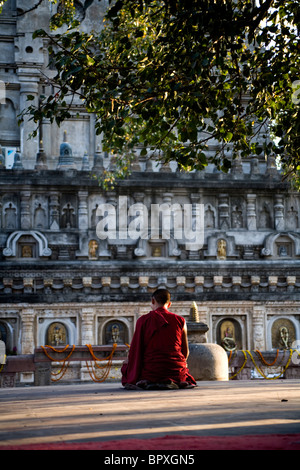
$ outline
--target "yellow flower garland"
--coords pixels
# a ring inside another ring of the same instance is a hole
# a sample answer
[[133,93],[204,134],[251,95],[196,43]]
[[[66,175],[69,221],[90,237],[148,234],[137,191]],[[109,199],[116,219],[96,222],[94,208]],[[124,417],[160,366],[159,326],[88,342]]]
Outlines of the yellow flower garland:
[[[244,359],[245,359],[243,364],[237,373],[230,377],[228,378],[231,380],[237,376],[244,368],[247,362],[248,358],[247,359],[247,354],[249,355],[256,369],[262,377],[263,377],[267,380],[274,380],[278,379],[283,376],[290,364],[292,358],[293,352],[297,352],[300,358],[300,354],[298,350],[296,350],[290,349],[290,353],[289,358],[281,374],[275,377],[267,377],[260,368],[256,364],[252,354],[249,350],[243,351],[245,350],[241,350],[244,355]],[[268,366],[273,366],[276,362],[278,358],[279,353],[279,349],[277,351],[276,357],[272,364],[267,363],[263,357],[260,351],[257,350],[254,352],[258,353],[263,363]],[[228,363],[229,365],[232,358],[232,351],[231,351],[228,358]]]
[[294,350],[290,349],[290,354],[289,359],[284,369],[280,375],[275,377],[270,378],[265,375],[259,368],[256,364],[252,355],[250,351],[246,351],[249,355],[256,369],[265,379],[270,380],[275,380],[281,377],[285,372],[289,366],[292,357],[293,351]]
[[[240,368],[238,372],[229,378],[231,381],[234,378],[242,371],[246,364],[248,359],[246,354],[244,350],[242,350],[242,351],[244,355],[244,359],[245,359],[243,364],[241,368]],[[231,360],[231,356],[230,354],[230,358]]]

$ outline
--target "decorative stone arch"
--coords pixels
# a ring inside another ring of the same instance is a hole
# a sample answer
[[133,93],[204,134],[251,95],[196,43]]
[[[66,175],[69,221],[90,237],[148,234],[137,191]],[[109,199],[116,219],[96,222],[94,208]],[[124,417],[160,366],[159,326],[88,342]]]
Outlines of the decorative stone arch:
[[230,236],[225,232],[219,232],[208,237],[207,244],[207,251],[204,252],[205,257],[209,258],[214,259],[218,258],[218,248],[220,240],[226,242],[226,254],[225,259],[231,259],[238,258],[238,253],[236,250],[236,244],[234,236]]
[[45,236],[41,233],[37,231],[16,231],[11,234],[8,238],[5,249],[3,251],[3,255],[6,257],[18,257],[17,248],[17,244],[19,240],[22,236],[30,236],[36,240],[38,249],[38,257],[48,257],[52,255],[52,250],[48,246],[48,242]]
[[[48,344],[47,342],[49,329],[52,325],[56,324],[61,325],[65,329],[67,342],[66,344],[71,344],[69,345],[77,344],[77,332],[76,325],[69,319],[53,318],[49,318],[45,319],[41,317],[39,320],[39,323],[37,335],[37,346]],[[55,346],[53,343],[49,345]]]
[[[300,236],[293,232],[281,232],[273,234],[266,237],[264,244],[264,247],[262,251],[262,255],[266,257],[271,257],[276,258],[287,257],[291,258],[294,256],[300,256]],[[278,246],[277,247],[276,241],[280,241],[281,238],[283,245],[285,239],[287,243],[290,239],[290,243],[292,244],[291,253],[289,253],[285,256],[280,256],[277,250]]]
[[[130,330],[130,324],[126,318],[121,317],[116,319],[109,318],[104,322],[99,329],[98,334],[98,344],[111,344],[115,343],[120,344],[124,344],[129,343],[130,339],[129,340]],[[114,325],[118,327],[118,329],[114,329]]]
[[0,319],[0,339],[5,342],[7,352],[11,352],[12,351],[14,346],[13,343],[13,330],[12,326],[9,322],[4,319]]
[[46,331],[45,342],[45,344],[52,346],[64,346],[68,344],[69,344],[69,339],[68,328],[63,322],[57,321],[50,323]]
[[[171,236],[170,239],[161,239],[163,238],[155,239],[151,239],[151,236],[149,232],[148,236],[143,234],[138,240],[136,247],[134,251],[135,256],[140,257],[148,258],[152,257],[165,258],[178,258],[181,254],[181,250],[179,249],[177,240]],[[161,254],[157,251],[157,255],[153,254],[154,250],[161,249]]]
[[[243,349],[243,325],[239,318],[228,316],[222,316],[217,323],[215,327],[215,332],[217,344],[221,345],[224,349],[228,350]],[[225,342],[223,338],[227,338]]]
[[[275,315],[271,317],[267,324],[267,350],[277,349],[281,349],[279,344],[273,344],[279,340],[278,334],[275,339],[275,331],[278,327],[278,333],[280,328],[285,325],[289,330],[291,326],[291,331],[289,331],[288,346],[292,348],[292,343],[300,339],[300,326],[298,321],[291,315],[287,316],[281,315]],[[284,347],[281,348],[284,349]]]

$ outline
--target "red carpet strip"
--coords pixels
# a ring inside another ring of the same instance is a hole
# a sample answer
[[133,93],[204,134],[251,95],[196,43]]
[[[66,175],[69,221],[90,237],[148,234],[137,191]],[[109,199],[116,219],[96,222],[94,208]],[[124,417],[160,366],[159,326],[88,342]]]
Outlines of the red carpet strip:
[[20,445],[0,446],[0,450],[118,450],[169,450],[173,451],[178,450],[300,450],[300,434],[294,434],[278,435],[273,435],[215,436],[183,436],[177,435],[173,436],[165,436],[161,438],[143,439],[132,439],[92,442],[67,442]]

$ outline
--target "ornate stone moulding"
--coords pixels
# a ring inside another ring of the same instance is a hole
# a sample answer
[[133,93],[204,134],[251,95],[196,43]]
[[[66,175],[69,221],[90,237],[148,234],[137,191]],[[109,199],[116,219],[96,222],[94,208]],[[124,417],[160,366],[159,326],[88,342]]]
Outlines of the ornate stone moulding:
[[29,230],[31,231],[18,231],[14,232],[9,236],[7,241],[6,246],[3,251],[3,255],[6,257],[17,257],[17,243],[19,239],[23,236],[28,236],[28,235],[32,237],[36,240],[38,248],[38,257],[46,257],[51,256],[52,250],[48,246],[48,242],[46,238],[41,232],[35,231]]

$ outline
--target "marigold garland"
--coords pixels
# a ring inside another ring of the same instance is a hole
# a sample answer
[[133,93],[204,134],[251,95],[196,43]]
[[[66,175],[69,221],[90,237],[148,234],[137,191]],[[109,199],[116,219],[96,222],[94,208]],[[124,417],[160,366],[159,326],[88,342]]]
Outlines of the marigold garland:
[[[50,356],[45,348],[47,347],[51,349],[53,351],[57,353],[62,353],[66,351],[68,349],[69,345],[65,345],[67,346],[62,350],[58,350],[51,346],[48,345],[44,346],[46,347],[42,346],[41,347],[46,356],[53,362],[63,362],[61,370],[56,373],[55,373],[51,371],[51,380],[52,382],[56,382],[62,379],[66,372],[69,366],[69,362],[67,362],[70,358],[74,351],[76,346],[74,345],[73,344],[72,349],[66,358],[62,359],[55,359]],[[57,375],[61,374],[59,378],[52,378],[57,376],[59,376]]]
[[262,354],[259,350],[254,351],[260,356],[260,357],[263,363],[267,366],[271,366],[275,365],[276,362],[278,358],[279,353],[279,349],[277,349],[277,353],[275,359],[272,363],[267,363]]
[[275,377],[267,377],[260,369],[256,364],[252,355],[250,351],[248,350],[246,351],[249,355],[256,369],[260,374],[263,377],[268,380],[275,380],[281,377],[285,372],[289,366],[292,357],[293,351],[294,350],[290,349],[290,355],[287,363],[284,369],[280,375]]
[[[85,345],[88,347],[88,348],[91,355],[94,360],[94,368],[92,363],[90,366],[86,360],[86,364],[89,374],[91,378],[94,382],[102,382],[106,380],[108,376],[111,369],[113,355],[117,347],[117,343],[114,343],[111,352],[107,358],[97,358],[94,353],[90,344]],[[98,369],[106,369],[101,373],[103,374],[99,377],[96,372],[95,367]],[[97,361],[106,362],[108,363],[104,365],[103,366],[98,364],[97,365]]]
[[[230,380],[236,377],[244,368],[248,360],[247,355],[247,353],[250,357],[254,366],[261,376],[267,380],[274,380],[278,379],[283,376],[290,364],[292,357],[293,353],[296,351],[300,357],[300,352],[294,349],[289,349],[290,353],[289,358],[281,374],[275,377],[267,377],[264,373],[257,365],[253,357],[252,353],[248,350],[241,350],[244,356],[244,362],[239,371],[229,378]],[[268,366],[273,366],[276,362],[278,358],[279,354],[279,350],[277,350],[276,358],[275,359],[272,364],[267,363],[263,357],[260,351],[257,350],[254,352],[258,353],[263,363]],[[231,350],[228,358],[228,362],[229,364],[232,358],[232,352]],[[284,353],[285,355],[285,350]]]
[[[61,370],[56,373],[55,373],[51,371],[51,380],[52,382],[56,382],[62,379],[66,372],[69,366],[70,362],[66,363],[68,364],[64,363],[61,369]],[[61,374],[60,377],[56,378],[52,378],[58,376],[60,374]]]
[[[45,354],[48,358],[49,359],[53,362],[64,362],[64,363],[70,358],[74,351],[76,346],[74,344],[72,348],[72,349],[68,356],[66,358],[62,359],[55,359],[50,356],[44,346],[41,346]],[[60,351],[56,350],[52,347],[50,346],[53,351],[58,353],[66,351],[66,349],[70,346],[68,345],[63,349],[65,350]],[[50,347],[48,346],[46,346],[46,347]]]
[[49,348],[53,351],[57,353],[65,352],[68,349],[69,345],[66,345],[64,349],[57,350],[57,349],[50,345],[45,345],[45,347]]
[[[97,382],[101,382],[105,381],[108,376],[111,369],[112,361],[114,353],[117,347],[117,343],[114,343],[112,349],[111,353],[105,358],[97,358],[93,352],[92,345],[88,344],[86,345],[92,357],[94,362],[94,366],[88,364],[88,361],[85,361],[90,376],[93,381]],[[61,369],[57,372],[51,372],[51,381],[56,382],[62,379],[66,372],[70,364],[69,360],[75,349],[75,345],[72,346],[72,349],[66,358],[62,359],[55,359],[50,356],[46,348],[50,348],[54,352],[59,353],[63,353],[69,348],[68,344],[64,349],[60,350],[56,349],[52,346],[47,345],[45,346],[40,346],[45,354],[51,362],[63,362]],[[96,373],[95,367],[98,369],[105,369],[100,378]],[[106,365],[101,365],[96,362],[106,362]],[[58,378],[53,378],[59,376]]]
[[97,358],[94,353],[92,349],[92,345],[88,344],[86,345],[89,350],[90,353],[94,360],[95,361],[109,361],[110,359],[113,355],[117,347],[117,343],[114,343],[112,347],[112,351],[111,352],[107,358]]
[[[90,366],[86,360],[86,365],[90,376],[93,381],[98,383],[100,382],[104,382],[107,378],[111,369],[111,364],[112,360],[106,365],[106,369],[103,371],[101,376],[98,376],[95,369],[94,369],[92,363]],[[104,367],[101,368],[104,369]]]

